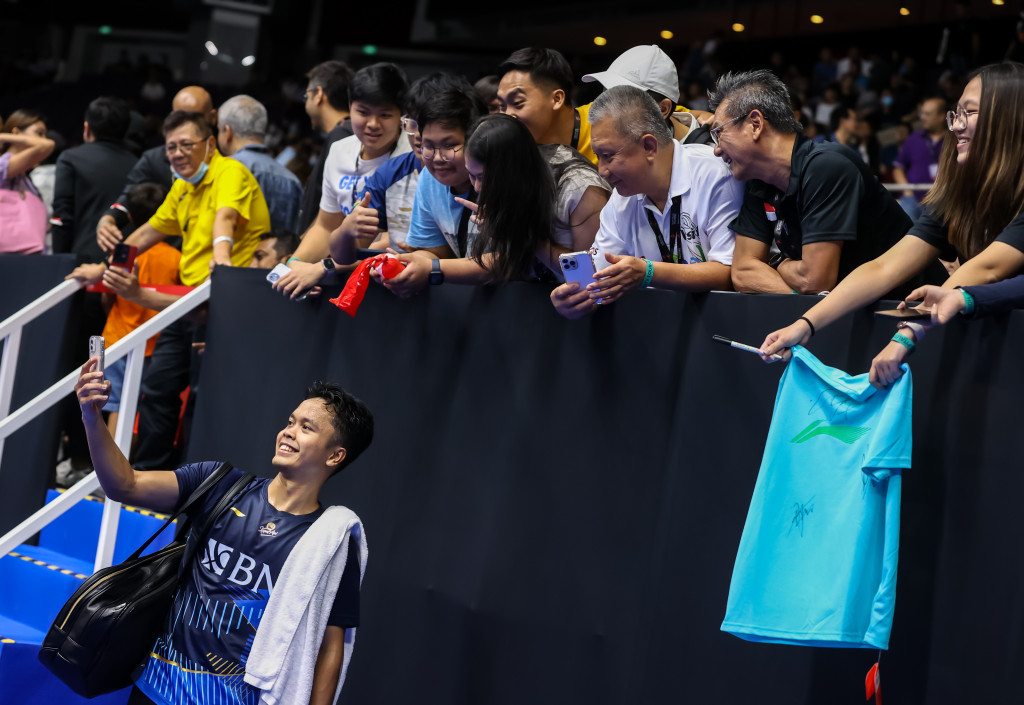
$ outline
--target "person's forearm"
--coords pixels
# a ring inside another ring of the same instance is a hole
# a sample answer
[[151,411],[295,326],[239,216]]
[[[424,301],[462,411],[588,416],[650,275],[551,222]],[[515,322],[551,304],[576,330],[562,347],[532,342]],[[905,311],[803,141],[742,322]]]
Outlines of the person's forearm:
[[719,262],[709,262],[689,264],[681,264],[662,262],[653,262],[654,274],[650,284],[652,288],[694,292],[721,291],[731,291],[732,287],[730,267]]
[[440,259],[440,264],[446,283],[470,285],[481,285],[489,283],[493,280],[490,272],[480,263],[468,258],[458,258],[456,259]]
[[873,260],[862,265],[853,271],[816,305],[806,312],[817,331],[850,312],[875,302],[888,292],[914,275],[916,271],[898,273],[877,260]]
[[317,262],[327,257],[330,253],[329,243],[330,233],[319,221],[314,221],[303,238],[298,248],[291,256],[305,262]]
[[823,291],[831,290],[836,285],[836,275],[821,271],[805,260],[794,260],[788,259],[779,264],[777,272],[787,286],[793,291],[803,294],[817,294]]
[[144,223],[127,237],[124,241],[125,244],[136,246],[139,254],[140,254],[164,239],[166,235],[157,230],[147,223]]
[[970,286],[962,287],[973,297],[974,305],[974,310],[970,317],[982,317],[992,314],[1016,309],[1024,308],[1024,275],[1019,275],[1011,279],[1007,279],[997,283],[983,286]]
[[330,242],[329,255],[339,264],[350,264],[356,261],[357,249],[369,247],[374,242],[369,238],[360,238],[343,231],[337,231],[330,236]]
[[182,297],[177,295],[164,293],[140,287],[139,291],[130,301],[141,307],[156,311],[161,311],[177,301]]
[[112,499],[119,502],[129,501],[135,483],[135,472],[131,467],[127,459],[115,443],[100,413],[94,416],[82,417],[93,467],[104,491]]
[[734,261],[732,268],[732,283],[737,291],[747,293],[792,293],[792,287],[788,286],[779,273],[765,262],[758,260],[748,261],[738,264]]

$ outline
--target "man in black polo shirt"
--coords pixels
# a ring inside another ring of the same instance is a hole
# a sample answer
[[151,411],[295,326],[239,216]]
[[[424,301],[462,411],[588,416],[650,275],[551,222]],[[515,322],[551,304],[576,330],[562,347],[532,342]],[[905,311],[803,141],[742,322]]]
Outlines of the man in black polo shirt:
[[[837,143],[814,143],[800,133],[801,127],[793,117],[788,90],[776,76],[767,70],[724,74],[718,81],[710,100],[714,116],[711,132],[716,152],[731,168],[735,179],[747,181],[743,206],[730,226],[737,235],[732,268],[732,282],[738,292],[817,293],[830,290],[853,269],[883,253],[909,230],[912,221],[871,173],[857,152]],[[780,252],[772,254],[773,242]]]

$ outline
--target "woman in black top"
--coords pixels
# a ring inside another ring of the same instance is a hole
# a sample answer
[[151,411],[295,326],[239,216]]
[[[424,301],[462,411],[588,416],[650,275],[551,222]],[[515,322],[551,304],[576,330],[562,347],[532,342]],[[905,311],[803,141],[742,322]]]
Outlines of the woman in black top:
[[[950,134],[945,141],[935,184],[923,201],[924,211],[904,238],[880,257],[857,268],[822,301],[791,325],[769,334],[761,346],[766,356],[779,351],[788,358],[788,347],[806,342],[816,329],[820,329],[849,312],[870,303],[923,270],[934,258],[957,259],[962,263],[942,287],[949,288],[998,282],[1024,270],[1024,121],[1018,119],[1024,100],[1024,65],[1008,62],[980,68],[966,86],[955,111],[947,115]],[[933,321],[925,325],[903,324],[893,339],[872,362],[870,380],[876,387],[886,387],[903,374],[900,365]]]

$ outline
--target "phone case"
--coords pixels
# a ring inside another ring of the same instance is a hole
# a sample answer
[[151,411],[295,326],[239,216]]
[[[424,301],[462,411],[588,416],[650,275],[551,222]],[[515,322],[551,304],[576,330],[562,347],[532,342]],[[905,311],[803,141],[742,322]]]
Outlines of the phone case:
[[98,357],[99,359],[97,371],[104,371],[105,367],[105,342],[103,336],[91,336],[89,340],[89,358]]
[[575,282],[579,283],[581,289],[594,281],[594,275],[596,271],[592,255],[587,251],[561,254],[559,258],[559,264],[564,276],[566,283]]

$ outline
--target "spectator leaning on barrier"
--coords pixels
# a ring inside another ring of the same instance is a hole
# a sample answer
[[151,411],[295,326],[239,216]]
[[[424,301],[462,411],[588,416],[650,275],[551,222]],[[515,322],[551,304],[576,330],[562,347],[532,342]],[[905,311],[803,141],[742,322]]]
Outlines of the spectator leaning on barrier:
[[[172,166],[178,178],[155,215],[146,223],[139,226],[124,242],[138,246],[140,253],[169,236],[182,235],[183,245],[179,271],[182,284],[194,287],[204,281],[216,265],[248,266],[261,234],[270,230],[269,215],[265,200],[253,175],[238,161],[221,156],[216,149],[215,137],[204,114],[196,112],[176,111],[170,114],[164,124],[166,147]],[[168,468],[174,463],[173,445],[180,409],[180,393],[191,384],[194,393],[198,375],[198,360],[192,357],[192,343],[196,333],[193,324],[183,318],[167,327],[160,336],[142,385],[143,398],[139,407],[139,438],[136,461],[141,468]],[[108,264],[81,265],[68,276],[91,284],[103,277]],[[165,307],[179,297],[152,291],[150,308]]]
[[342,225],[345,218],[363,198],[367,179],[389,159],[410,151],[410,145],[401,129],[401,110],[408,87],[405,73],[396,64],[383,62],[363,68],[355,74],[350,89],[350,102],[354,134],[335,143],[331,148],[324,170],[322,194],[316,219],[302,237],[302,242],[289,263],[291,270],[274,283],[274,289],[295,299],[316,285],[333,267],[329,249],[330,234]]
[[571,68],[562,54],[556,50],[530,47],[518,50],[508,57],[499,68],[500,80],[497,94],[500,111],[523,121],[538,144],[565,144],[578,151],[595,165],[596,159],[590,145],[591,128],[588,115],[589,107],[573,108],[571,98],[573,87],[573,76]]
[[[945,122],[946,104],[944,99],[935,97],[922,101],[918,114],[923,129],[910,134],[904,142],[893,164],[892,173],[894,182],[904,184],[929,184],[934,183],[938,170],[939,160],[947,129]],[[921,213],[920,203],[926,192],[909,190],[903,192],[900,204],[912,219],[916,219]]]
[[349,91],[354,73],[343,61],[330,60],[317,65],[307,73],[307,87],[304,95],[306,112],[310,119],[313,129],[326,134],[323,146],[314,168],[309,177],[304,191],[299,220],[296,232],[305,233],[317,217],[322,191],[324,167],[330,151],[334,143],[353,134],[352,124],[350,116]]
[[[475,201],[476,197],[465,163],[465,145],[469,128],[487,110],[466,79],[454,78],[452,86],[430,98],[414,118],[418,123],[422,140],[422,153],[426,170],[419,177],[408,239],[402,246],[406,250],[424,250],[423,255],[439,258],[463,258],[468,256],[478,232],[478,226],[472,219],[472,211],[464,205],[468,201]],[[394,293],[405,296],[419,290],[431,280],[438,284],[440,270],[437,264],[433,269],[409,268],[382,283]]]
[[298,236],[288,230],[275,230],[263,234],[248,267],[259,269],[271,269],[278,264],[285,263],[297,248],[300,242]]
[[362,199],[345,218],[340,228],[330,234],[331,257],[340,264],[349,264],[354,261],[356,250],[361,247],[387,248],[396,246],[407,239],[419,177],[423,165],[419,124],[414,117],[431,97],[458,84],[455,78],[448,74],[437,72],[420,78],[413,82],[407,92],[401,124],[412,151],[388,160],[366,180],[366,191]]
[[[788,89],[768,70],[723,74],[716,86],[710,103],[715,110],[711,133],[717,145],[715,151],[730,167],[734,178],[746,182],[743,207],[731,226],[737,235],[732,277],[735,288],[742,292],[817,293],[831,289],[855,267],[881,254],[908,231],[912,221],[871,173],[859,154],[844,146],[828,142],[815,144],[800,133],[800,126],[793,117]],[[782,254],[770,261],[770,248],[774,241]]]
[[526,126],[509,115],[496,114],[483,117],[472,126],[463,151],[466,170],[474,190],[479,194],[476,203],[466,200],[463,205],[477,213],[478,233],[465,257],[436,259],[434,254],[423,250],[399,257],[408,264],[400,275],[411,284],[403,289],[388,287],[397,293],[407,294],[416,288],[412,282],[479,284],[532,278],[550,282],[563,281],[557,257],[562,253],[590,248],[597,230],[600,210],[608,200],[610,189],[590,162],[569,147],[560,144],[536,145]]
[[[582,82],[596,81],[606,88],[618,85],[628,85],[645,90],[656,101],[665,120],[673,132],[674,139],[684,143],[711,144],[709,130],[698,123],[698,116],[678,106],[680,94],[677,68],[670,57],[656,45],[644,45],[631,48],[615,59],[606,71],[583,75]],[[708,119],[711,114],[703,114]]]
[[743,190],[711,149],[703,145],[684,145],[675,141],[654,100],[642,89],[618,85],[599,96],[592,106],[592,142],[601,176],[616,190],[603,210],[593,252],[596,266],[600,268],[594,282],[581,291],[576,283],[563,284],[550,294],[557,311],[571,319],[591,312],[598,300],[607,305],[629,290],[648,287],[688,291],[728,290],[735,237],[730,226],[740,207]]
[[[164,146],[158,146],[145,151],[128,174],[121,194],[100,218],[96,226],[96,240],[101,250],[109,253],[124,236],[122,230],[130,224],[127,209],[124,203],[128,187],[143,183],[157,183],[169,190],[176,177]],[[217,122],[217,112],[214,108],[210,94],[201,86],[187,86],[179,91],[172,100],[172,111],[192,111],[201,113],[211,129],[215,129]]]
[[248,95],[239,95],[228,100],[219,108],[217,140],[221,153],[242,163],[255,177],[266,200],[272,228],[293,230],[296,226],[303,190],[301,183],[296,175],[274,160],[264,142],[267,128],[267,109],[258,101]]
[[[788,356],[788,347],[806,343],[815,332],[851,311],[875,301],[893,287],[913,277],[937,257],[947,260],[959,258],[962,264],[942,286],[947,289],[993,283],[1014,276],[1024,268],[1024,122],[1016,119],[1024,99],[1024,65],[1009,62],[985,67],[976,72],[963,91],[956,109],[946,115],[950,133],[946,139],[935,184],[923,201],[923,211],[907,236],[878,258],[859,267],[833,291],[792,325],[769,334],[761,346],[766,354],[781,352]],[[872,362],[870,380],[875,386],[886,387],[902,375],[901,364],[927,331],[928,324],[902,323],[893,339]]]
[[106,255],[96,242],[95,225],[111,203],[121,192],[127,176],[136,162],[136,158],[123,143],[130,121],[128,105],[119,98],[101,97],[92,101],[86,110],[83,131],[84,144],[64,151],[57,160],[54,199],[53,248],[55,253],[74,252],[79,262],[99,262]]

